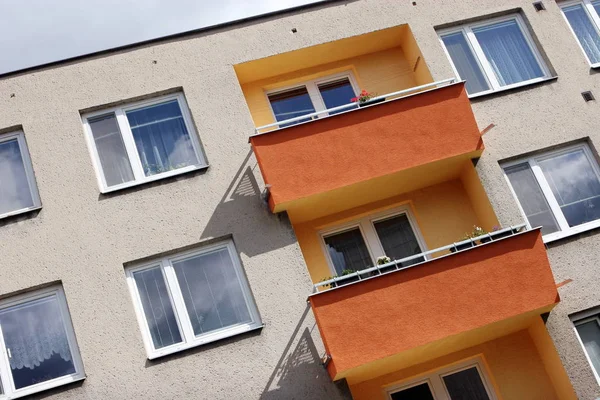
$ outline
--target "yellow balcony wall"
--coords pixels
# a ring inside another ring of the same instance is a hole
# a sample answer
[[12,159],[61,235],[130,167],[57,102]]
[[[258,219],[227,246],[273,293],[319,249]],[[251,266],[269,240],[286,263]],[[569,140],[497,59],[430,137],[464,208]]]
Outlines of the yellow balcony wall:
[[382,95],[432,82],[432,77],[408,25],[403,25],[391,28],[356,36],[244,63],[234,67],[256,127],[275,122],[266,94],[269,91],[287,87],[307,81],[349,71],[351,72],[360,88]]
[[[461,240],[465,233],[472,231],[474,225],[482,226],[487,230],[491,230],[498,222],[471,162],[467,160],[462,167],[460,175],[443,182],[362,206],[351,208],[307,221],[297,222],[292,218],[292,223],[307,266],[313,282],[319,282],[324,278],[332,275],[326,259],[319,234],[320,231],[340,225],[370,215],[408,205],[428,249],[434,249]],[[321,215],[323,210],[314,208],[314,215]],[[352,199],[347,199],[350,205]]]
[[398,364],[395,371],[373,377],[376,371],[366,371],[363,376],[354,377],[348,381],[352,395],[355,400],[367,400],[388,399],[386,395],[387,389],[442,368],[471,359],[478,358],[482,361],[493,390],[499,400],[525,399],[530,400],[575,400],[576,396],[560,361],[551,339],[540,317],[529,320],[530,325],[513,332],[434,359],[426,360],[410,366],[404,366],[402,362]]

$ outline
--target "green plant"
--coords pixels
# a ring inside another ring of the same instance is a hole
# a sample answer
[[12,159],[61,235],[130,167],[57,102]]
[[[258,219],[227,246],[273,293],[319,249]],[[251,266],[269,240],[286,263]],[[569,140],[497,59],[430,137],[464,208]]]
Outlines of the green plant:
[[488,233],[486,230],[481,227],[477,226],[473,226],[473,230],[469,233],[465,233],[465,236],[461,239],[464,240],[471,239],[484,235]]
[[370,93],[363,89],[360,94],[356,97],[352,98],[351,101],[354,102],[364,103],[368,101],[372,98],[377,96],[377,94],[375,93]]
[[391,262],[392,261],[390,257],[384,256],[382,256],[377,258],[377,265],[383,265]]

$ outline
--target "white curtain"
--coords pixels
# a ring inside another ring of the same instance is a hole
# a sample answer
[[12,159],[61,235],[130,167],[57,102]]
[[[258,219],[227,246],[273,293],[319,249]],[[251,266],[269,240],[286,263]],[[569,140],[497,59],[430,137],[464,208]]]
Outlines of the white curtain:
[[13,139],[5,142],[0,142],[0,214],[1,214],[33,206],[33,201],[19,147],[17,139]]
[[504,86],[529,80],[543,76],[544,74],[515,19],[483,27],[472,29],[501,86]]
[[591,321],[577,326],[577,330],[584,345],[586,351],[597,373],[600,373],[600,326],[597,320]]
[[467,42],[462,32],[458,32],[442,36],[444,44],[461,79],[466,81],[466,89],[469,94],[473,94],[484,91],[489,90],[489,86],[485,79],[480,67]]
[[145,174],[148,176],[196,164],[198,160],[192,145],[178,102],[174,100],[128,112],[126,113],[128,118]]
[[6,309],[0,312],[0,323],[6,347],[10,354],[9,358],[11,369],[20,369],[25,368],[34,369],[46,360],[50,359],[55,354],[59,355],[64,361],[71,361],[71,354],[57,298],[54,295]]
[[451,399],[472,400],[489,400],[489,397],[478,371],[476,367],[474,367],[443,377],[443,380]]
[[592,63],[596,63],[600,62],[600,37],[589,16],[581,4],[563,8],[563,11],[568,21],[585,52]]
[[106,183],[108,187],[131,181],[134,179],[131,166],[114,113],[88,120],[101,163]]

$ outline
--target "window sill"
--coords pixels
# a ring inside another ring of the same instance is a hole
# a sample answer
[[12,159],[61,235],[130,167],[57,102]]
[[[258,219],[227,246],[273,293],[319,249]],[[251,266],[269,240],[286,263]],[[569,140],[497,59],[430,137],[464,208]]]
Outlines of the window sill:
[[61,378],[57,378],[56,380],[38,384],[40,386],[36,387],[26,388],[8,395],[0,395],[0,400],[10,400],[20,398],[47,391],[48,390],[54,389],[70,385],[75,383],[84,381],[86,378],[86,376],[82,374],[82,375],[69,376]]
[[32,212],[40,210],[43,207],[40,205],[36,205],[31,207],[18,210],[3,214],[0,214],[0,220],[29,213]]
[[148,354],[148,360],[153,360],[176,353],[222,340],[234,337],[249,332],[260,330],[264,327],[264,323],[259,323],[240,327],[224,332],[218,332],[214,334],[206,336],[190,343],[184,343],[173,346],[157,351]]
[[558,76],[550,76],[552,77],[547,77],[514,85],[508,86],[497,90],[474,94],[467,97],[472,100],[479,99],[484,97],[498,95],[511,92],[525,89],[525,88],[538,86],[558,79]]
[[155,175],[152,176],[140,181],[133,181],[107,188],[101,187],[100,192],[103,194],[108,194],[116,192],[130,188],[139,186],[169,178],[178,176],[183,175],[194,172],[208,169],[210,165],[206,164],[207,165],[196,165],[183,168],[173,171],[171,171]]
[[561,231],[546,235],[543,238],[543,242],[546,244],[552,243],[557,241],[589,231],[600,228],[600,220],[591,222],[572,228],[567,231]]

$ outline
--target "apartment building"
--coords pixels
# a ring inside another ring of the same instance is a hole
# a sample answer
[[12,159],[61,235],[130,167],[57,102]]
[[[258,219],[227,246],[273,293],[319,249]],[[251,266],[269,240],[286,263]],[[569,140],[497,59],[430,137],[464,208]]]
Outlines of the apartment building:
[[103,399],[431,399],[506,400],[595,399],[600,397],[600,277],[598,273],[600,210],[599,129],[600,1],[434,1],[351,0],[333,1],[6,74],[0,80],[0,398]]

